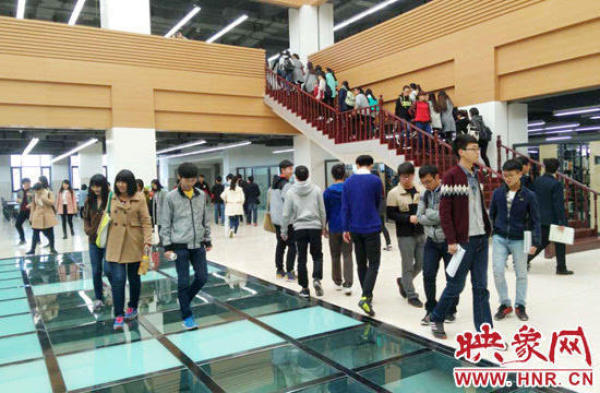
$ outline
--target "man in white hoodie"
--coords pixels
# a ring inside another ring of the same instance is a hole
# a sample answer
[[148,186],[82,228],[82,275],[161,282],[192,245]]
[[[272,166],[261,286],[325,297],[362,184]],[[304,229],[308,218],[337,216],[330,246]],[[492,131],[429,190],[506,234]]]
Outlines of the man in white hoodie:
[[327,236],[326,229],[326,214],[322,192],[320,188],[309,181],[309,169],[305,166],[298,166],[295,170],[296,182],[290,189],[286,196],[283,209],[283,222],[281,228],[281,237],[285,241],[288,235],[287,231],[289,223],[293,226],[298,252],[298,281],[302,289],[299,295],[306,298],[310,297],[310,292],[308,288],[307,256],[308,247],[310,244],[310,251],[314,266],[313,273],[313,283],[317,296],[323,296],[321,282],[323,271],[322,235]]

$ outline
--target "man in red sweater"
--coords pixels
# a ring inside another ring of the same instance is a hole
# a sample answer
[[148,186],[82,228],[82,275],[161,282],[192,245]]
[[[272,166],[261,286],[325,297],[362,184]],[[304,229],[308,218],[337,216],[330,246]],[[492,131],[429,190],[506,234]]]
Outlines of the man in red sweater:
[[492,324],[492,319],[487,286],[488,256],[488,240],[491,233],[491,225],[485,206],[478,167],[474,165],[479,159],[479,146],[477,140],[469,135],[459,135],[454,142],[453,150],[459,158],[459,163],[445,173],[442,182],[440,205],[440,219],[442,228],[448,244],[448,252],[453,255],[459,251],[459,247],[466,251],[454,276],[449,278],[444,291],[437,305],[431,315],[431,326],[433,335],[437,338],[446,338],[443,322],[450,307],[455,304],[465,285],[467,274],[471,272],[471,277],[473,296],[473,308],[475,328],[480,331],[482,324],[487,323]]

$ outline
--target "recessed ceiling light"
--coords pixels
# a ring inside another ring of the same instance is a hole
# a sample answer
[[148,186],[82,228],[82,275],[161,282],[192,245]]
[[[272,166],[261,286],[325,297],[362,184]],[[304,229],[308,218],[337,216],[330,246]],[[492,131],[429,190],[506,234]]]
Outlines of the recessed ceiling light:
[[178,31],[186,24],[199,12],[200,12],[201,8],[197,6],[196,6],[173,27],[169,32],[163,36],[167,38],[170,37]]
[[237,26],[242,23],[247,19],[248,19],[248,15],[243,15],[239,17],[234,21],[220,31],[211,37],[207,40],[206,41],[207,43],[211,43],[215,41],[233,29]]

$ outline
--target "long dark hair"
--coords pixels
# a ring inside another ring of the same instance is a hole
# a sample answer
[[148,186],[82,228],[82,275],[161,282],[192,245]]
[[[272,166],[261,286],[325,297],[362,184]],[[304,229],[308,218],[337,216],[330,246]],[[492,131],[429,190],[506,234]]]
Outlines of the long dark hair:
[[374,100],[375,98],[375,97],[371,89],[369,87],[366,91],[366,96],[371,96]]
[[329,68],[326,68],[326,71],[329,73],[331,73],[335,81],[336,80],[337,82],[337,78],[334,72],[331,68],[327,67]]
[[[88,193],[87,197],[86,202],[89,207],[94,208],[98,210],[104,210],[108,202],[109,190],[108,182],[105,176],[101,174],[96,174],[90,179],[89,186],[90,191]],[[101,207],[97,205],[97,194],[90,189],[94,186],[98,186],[102,188],[100,194],[102,201]]]
[[230,190],[234,190],[236,189],[236,185],[240,182],[241,178],[242,177],[237,176],[233,176],[233,177],[230,182]]
[[118,197],[122,194],[118,191],[117,182],[125,182],[127,185],[127,195],[132,198],[137,192],[137,183],[134,174],[129,170],[125,169],[118,172],[115,178],[114,185],[114,192]]
[[437,99],[439,107],[441,113],[447,110],[448,106],[448,102],[452,104],[452,102],[449,96],[443,90],[438,93],[438,99]]
[[158,191],[160,191],[164,188],[163,187],[160,182],[159,179],[154,179],[151,181],[151,185],[156,185],[157,192]]
[[63,190],[64,191],[63,185],[66,184],[67,184],[68,187],[67,190],[70,191],[70,192],[72,196],[74,195],[73,190],[71,184],[69,180],[65,179],[66,180],[63,180],[61,184],[60,192],[61,194]]
[[49,189],[49,185],[48,178],[45,176],[40,176],[38,179],[38,181],[44,189]]
[[431,103],[432,106],[434,111],[438,113],[445,111],[445,109],[442,109],[441,105],[440,104],[440,100],[436,99],[435,93],[430,93],[428,98]]

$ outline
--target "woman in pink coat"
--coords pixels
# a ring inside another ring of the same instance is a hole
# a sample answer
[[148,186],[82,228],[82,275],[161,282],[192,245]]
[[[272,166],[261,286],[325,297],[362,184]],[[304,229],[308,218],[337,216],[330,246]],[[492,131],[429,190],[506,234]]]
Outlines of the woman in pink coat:
[[74,236],[73,223],[73,217],[77,212],[77,205],[75,195],[70,183],[69,180],[63,180],[61,187],[57,192],[56,203],[56,208],[57,214],[61,216],[62,220],[63,235],[63,239],[67,239],[67,231],[66,226],[68,222],[70,229],[71,235]]

